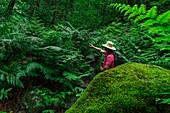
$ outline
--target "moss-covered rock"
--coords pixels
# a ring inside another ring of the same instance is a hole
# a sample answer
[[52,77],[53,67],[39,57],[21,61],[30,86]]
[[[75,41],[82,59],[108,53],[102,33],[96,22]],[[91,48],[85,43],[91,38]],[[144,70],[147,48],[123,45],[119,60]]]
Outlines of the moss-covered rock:
[[155,100],[158,93],[164,92],[168,91],[168,87],[170,86],[170,70],[165,69],[157,66],[152,65],[148,65],[136,63],[128,63],[119,66],[113,69],[105,71],[97,75],[96,76],[88,86],[85,90],[81,97],[65,112],[68,113],[143,113],[153,113],[158,112],[158,111]]

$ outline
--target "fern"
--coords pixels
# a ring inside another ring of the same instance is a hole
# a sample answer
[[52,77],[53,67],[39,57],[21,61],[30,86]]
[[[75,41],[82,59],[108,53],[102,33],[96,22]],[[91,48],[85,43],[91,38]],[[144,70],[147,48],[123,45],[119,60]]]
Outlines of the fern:
[[46,50],[50,49],[54,51],[61,51],[62,49],[62,48],[55,46],[46,46],[48,47],[39,48],[42,49],[46,49]]
[[139,21],[143,20],[149,17],[146,15],[140,15],[136,17],[134,21],[136,23]]
[[132,12],[133,12],[132,9],[133,8],[129,8],[125,13],[124,16],[126,16]]
[[170,51],[170,45],[162,44],[156,44],[154,45],[162,51]]
[[143,24],[142,22],[141,25],[146,27],[153,26],[156,22],[156,20],[152,19],[148,19],[150,20],[146,20]]
[[157,15],[157,7],[155,6],[153,7],[149,10],[148,11],[146,15],[147,15],[147,17],[151,18],[155,18]]
[[139,9],[139,14],[143,14],[142,15],[146,14],[146,6],[143,4],[142,4]]
[[132,11],[138,11],[138,5],[136,4],[132,7]]
[[15,86],[15,76],[13,75],[9,75],[5,77],[7,78],[6,79],[8,83]]
[[161,24],[165,24],[166,23],[170,25],[170,10],[158,16],[156,20],[157,20],[157,23]]
[[128,7],[124,4],[122,5],[120,5],[122,6],[118,8],[118,12],[119,12],[126,7]]
[[6,90],[4,88],[0,90],[0,100],[4,99],[8,99],[8,93],[13,89],[11,88],[10,88]]
[[170,35],[165,35],[167,36],[160,37],[156,37],[155,40],[156,42],[160,42],[165,41],[166,42],[170,42]]
[[42,72],[45,76],[45,78],[49,78],[47,77],[51,75],[51,71],[50,73],[51,70],[47,69],[49,68],[46,68],[40,64],[35,62],[33,62],[29,64],[28,65],[26,69],[27,74],[30,76],[39,76],[38,72],[37,74],[36,71],[37,69]]
[[117,4],[115,7],[116,11],[117,10],[121,7],[120,6],[122,7],[122,4]]
[[164,31],[165,27],[163,26],[158,26],[154,27],[152,27],[147,31],[151,34],[157,34]]
[[122,13],[125,11],[129,10],[131,8],[130,5],[126,5],[128,6],[124,6],[124,8],[119,12]]
[[71,80],[69,81],[74,80],[75,81],[79,79],[79,77],[75,74],[67,72],[64,72],[63,75],[64,75],[66,79]]

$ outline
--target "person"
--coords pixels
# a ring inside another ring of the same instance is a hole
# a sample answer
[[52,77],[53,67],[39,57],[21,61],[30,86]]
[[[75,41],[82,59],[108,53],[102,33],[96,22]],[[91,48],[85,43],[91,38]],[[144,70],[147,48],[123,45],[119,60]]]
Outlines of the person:
[[114,44],[110,41],[107,41],[106,44],[102,44],[103,47],[105,47],[105,50],[100,49],[102,48],[97,47],[92,44],[91,43],[89,47],[93,48],[102,53],[105,54],[104,62],[103,63],[101,67],[100,68],[101,71],[108,70],[112,68],[114,68],[114,62],[115,58],[113,54],[113,50],[114,51],[117,49],[112,45]]

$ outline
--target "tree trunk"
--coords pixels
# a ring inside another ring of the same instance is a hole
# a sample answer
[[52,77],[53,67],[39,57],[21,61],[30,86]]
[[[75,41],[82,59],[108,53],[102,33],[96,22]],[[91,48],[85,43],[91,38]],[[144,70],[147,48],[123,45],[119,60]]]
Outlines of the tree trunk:
[[53,16],[51,24],[54,25],[56,22],[57,16],[57,12],[59,9],[58,10],[59,4],[59,0],[56,0],[56,7],[53,13]]
[[10,2],[7,9],[5,13],[5,15],[8,14],[6,15],[10,15],[14,7],[16,0],[10,0]]
[[53,14],[53,16],[51,24],[54,25],[56,22],[56,11],[54,11]]

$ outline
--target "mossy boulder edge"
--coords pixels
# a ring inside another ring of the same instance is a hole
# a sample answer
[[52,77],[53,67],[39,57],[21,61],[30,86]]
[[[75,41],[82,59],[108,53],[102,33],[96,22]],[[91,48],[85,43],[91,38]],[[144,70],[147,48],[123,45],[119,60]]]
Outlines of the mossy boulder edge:
[[133,63],[126,63],[110,70],[105,71],[95,76],[94,78],[85,90],[81,96],[65,113],[138,113],[142,112],[149,113],[154,113],[158,112],[158,109],[155,102],[157,94],[164,92],[170,92],[168,88],[170,87],[170,70],[165,69],[158,66],[145,64]]

